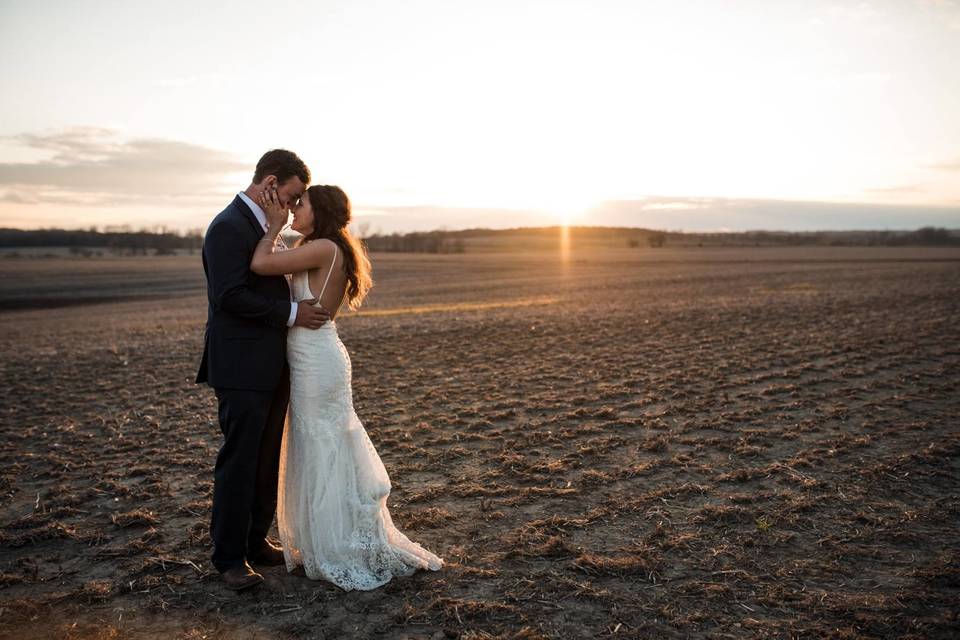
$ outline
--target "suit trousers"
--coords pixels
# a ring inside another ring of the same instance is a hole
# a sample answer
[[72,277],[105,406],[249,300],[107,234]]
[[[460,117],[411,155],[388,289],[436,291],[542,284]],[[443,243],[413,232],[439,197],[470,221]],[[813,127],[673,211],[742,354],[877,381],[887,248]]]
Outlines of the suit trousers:
[[219,423],[224,439],[215,464],[212,514],[210,532],[213,545],[212,564],[220,572],[243,565],[249,553],[259,552],[276,514],[280,450],[290,390],[289,369],[285,364],[280,385],[273,391],[216,388]]

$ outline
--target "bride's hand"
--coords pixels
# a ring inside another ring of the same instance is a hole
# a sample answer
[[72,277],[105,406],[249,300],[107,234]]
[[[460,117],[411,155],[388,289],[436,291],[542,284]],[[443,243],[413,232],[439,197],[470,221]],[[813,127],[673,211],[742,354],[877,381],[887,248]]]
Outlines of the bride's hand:
[[286,224],[288,217],[288,212],[286,208],[282,206],[279,200],[279,196],[275,188],[271,187],[267,187],[261,193],[259,197],[261,207],[264,211],[266,215],[269,229],[279,231]]

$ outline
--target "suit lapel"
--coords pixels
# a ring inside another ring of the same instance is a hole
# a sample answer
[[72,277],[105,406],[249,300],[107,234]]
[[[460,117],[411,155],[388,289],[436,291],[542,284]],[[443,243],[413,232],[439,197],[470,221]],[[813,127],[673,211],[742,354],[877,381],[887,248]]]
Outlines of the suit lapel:
[[[257,235],[258,239],[264,236],[265,232],[253,212],[244,200],[237,195],[232,205],[239,210],[241,214],[251,225]],[[281,277],[286,285],[288,290],[288,295],[291,288],[291,282],[289,277],[285,275],[273,277]]]
[[263,236],[266,233],[253,212],[244,200],[237,195],[232,203],[234,207],[236,207],[252,226],[255,231],[256,231],[258,238]]

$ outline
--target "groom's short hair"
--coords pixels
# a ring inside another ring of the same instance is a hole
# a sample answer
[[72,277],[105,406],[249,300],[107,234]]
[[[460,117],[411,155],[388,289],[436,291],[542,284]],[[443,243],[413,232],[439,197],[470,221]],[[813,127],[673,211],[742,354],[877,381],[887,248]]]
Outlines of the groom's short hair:
[[256,167],[253,182],[258,183],[269,175],[275,175],[280,185],[295,175],[307,186],[310,182],[310,171],[304,162],[293,152],[283,149],[274,149],[265,153],[260,159]]

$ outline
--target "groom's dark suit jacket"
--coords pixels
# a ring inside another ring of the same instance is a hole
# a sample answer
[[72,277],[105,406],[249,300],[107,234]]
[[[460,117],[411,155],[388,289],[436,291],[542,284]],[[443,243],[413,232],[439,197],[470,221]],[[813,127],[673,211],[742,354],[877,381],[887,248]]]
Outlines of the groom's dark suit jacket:
[[265,233],[249,206],[237,195],[234,200],[211,222],[204,238],[202,256],[208,291],[208,318],[206,326],[204,351],[196,379],[197,383],[205,382],[215,388],[274,390],[280,382],[286,360],[286,334],[291,305],[287,280],[282,276],[260,276],[249,270],[254,248]]

